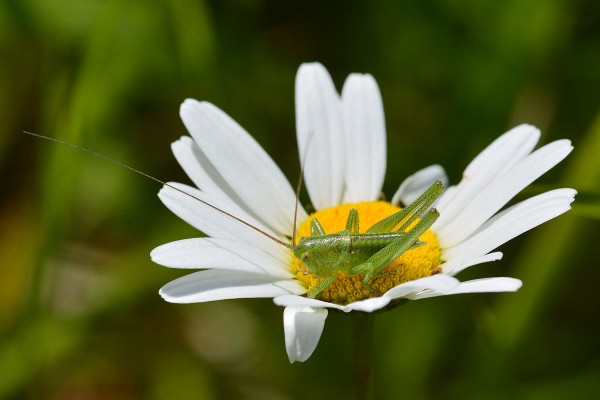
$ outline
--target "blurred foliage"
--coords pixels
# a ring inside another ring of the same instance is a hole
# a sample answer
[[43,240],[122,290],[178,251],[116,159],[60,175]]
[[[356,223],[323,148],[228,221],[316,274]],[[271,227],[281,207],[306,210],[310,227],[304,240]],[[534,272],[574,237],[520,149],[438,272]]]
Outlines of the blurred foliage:
[[226,1],[6,0],[0,2],[0,170],[3,186],[0,202],[0,318],[0,398],[49,399],[256,399],[342,398],[351,396],[350,319],[336,313],[329,316],[321,343],[308,363],[289,365],[284,349],[282,311],[269,300],[242,300],[190,305],[167,305],[157,294],[158,287],[183,273],[152,264],[147,253],[161,243],[199,235],[163,207],[155,196],[158,186],[98,159],[20,134],[26,129],[83,145],[164,179],[188,182],[170,153],[169,143],[186,133],[178,117],[178,104],[187,96],[215,102],[252,133],[294,183],[298,174],[293,99],[294,73],[301,62],[319,60],[328,68],[339,87],[350,72],[370,72],[378,80],[384,100],[388,133],[388,168],[385,191],[390,196],[404,177],[432,162],[445,165],[454,183],[475,154],[505,130],[524,121],[543,128],[543,143],[567,136],[576,146],[570,158],[527,191],[527,195],[554,187],[575,187],[581,192],[573,211],[503,246],[505,260],[464,272],[464,276],[514,276],[524,280],[524,287],[515,294],[468,295],[414,302],[376,318],[375,366],[376,398],[528,398],[598,398],[600,394],[600,318],[596,284],[600,278],[594,247],[599,236],[600,196],[600,38],[599,3],[593,0],[425,1]]

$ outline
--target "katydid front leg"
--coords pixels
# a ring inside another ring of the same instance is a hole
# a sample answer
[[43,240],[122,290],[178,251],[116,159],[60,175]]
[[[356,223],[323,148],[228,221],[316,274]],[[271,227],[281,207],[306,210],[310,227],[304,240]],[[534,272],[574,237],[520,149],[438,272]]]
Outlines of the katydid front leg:
[[314,287],[308,294],[309,299],[310,298],[316,298],[320,293],[334,282],[336,278],[331,276],[326,278],[321,282]]
[[311,236],[325,235],[326,234],[324,229],[318,220],[316,218],[311,221],[310,228],[310,232]]
[[355,209],[351,209],[348,216],[346,224],[346,230],[347,230],[351,233],[359,233],[359,215],[357,210]]

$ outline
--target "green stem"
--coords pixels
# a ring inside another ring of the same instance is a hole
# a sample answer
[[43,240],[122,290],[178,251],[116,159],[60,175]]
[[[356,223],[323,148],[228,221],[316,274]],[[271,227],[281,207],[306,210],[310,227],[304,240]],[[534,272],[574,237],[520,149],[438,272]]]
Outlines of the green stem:
[[371,365],[373,336],[374,318],[371,313],[359,312],[352,312],[353,334],[354,366],[355,400],[362,400],[371,399],[373,394],[372,387]]

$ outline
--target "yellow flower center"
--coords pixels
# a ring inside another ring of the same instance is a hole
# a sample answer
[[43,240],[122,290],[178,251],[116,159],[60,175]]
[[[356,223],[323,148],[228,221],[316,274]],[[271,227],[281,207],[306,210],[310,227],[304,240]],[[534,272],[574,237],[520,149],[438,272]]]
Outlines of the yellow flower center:
[[[414,249],[407,251],[383,269],[383,271],[371,278],[368,285],[363,285],[364,274],[351,276],[339,271],[334,282],[322,291],[317,297],[322,300],[343,305],[356,301],[379,296],[399,284],[435,274],[441,272],[438,267],[440,263],[440,249],[436,235],[431,230],[427,230],[419,239],[424,245]],[[306,236],[310,236],[310,224],[313,219],[318,219],[326,233],[335,233],[345,229],[349,211],[353,208],[357,210],[359,215],[360,232],[364,232],[374,224],[401,209],[383,201],[346,204],[315,212],[299,225],[297,235],[299,239]],[[311,271],[298,259],[292,254],[291,270],[296,274],[297,279],[305,285],[308,292],[325,279],[316,275]]]

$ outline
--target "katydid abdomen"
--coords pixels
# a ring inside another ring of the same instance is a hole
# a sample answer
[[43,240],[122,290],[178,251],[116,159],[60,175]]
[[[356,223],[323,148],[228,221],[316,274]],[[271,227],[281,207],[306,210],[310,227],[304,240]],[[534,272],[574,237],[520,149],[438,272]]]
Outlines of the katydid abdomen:
[[[376,233],[352,233],[346,231],[336,233],[303,237],[293,253],[312,271],[319,277],[336,277],[338,270],[351,276],[353,267],[364,263],[376,253],[407,234],[398,232]],[[419,246],[416,244],[411,247]]]

